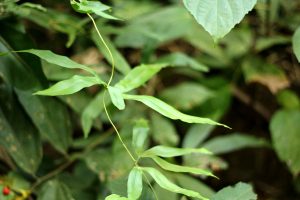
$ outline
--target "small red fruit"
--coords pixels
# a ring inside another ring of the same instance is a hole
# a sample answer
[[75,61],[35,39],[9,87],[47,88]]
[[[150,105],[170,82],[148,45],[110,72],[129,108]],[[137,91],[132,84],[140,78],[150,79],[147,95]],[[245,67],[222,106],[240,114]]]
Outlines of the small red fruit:
[[8,196],[9,195],[11,191],[9,187],[7,186],[5,186],[2,191],[2,192],[4,196]]

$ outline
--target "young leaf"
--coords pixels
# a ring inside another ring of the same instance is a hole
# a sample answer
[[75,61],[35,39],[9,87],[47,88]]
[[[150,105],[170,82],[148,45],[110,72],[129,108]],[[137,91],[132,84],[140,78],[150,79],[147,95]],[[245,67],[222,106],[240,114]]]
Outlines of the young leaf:
[[161,173],[157,170],[153,168],[147,167],[142,167],[141,169],[149,174],[156,182],[159,185],[163,188],[172,192],[179,193],[187,196],[196,198],[204,200],[209,200],[198,193],[193,191],[182,188],[178,186],[170,181]]
[[30,53],[35,55],[44,60],[50,63],[63,67],[73,69],[81,69],[86,71],[92,74],[96,74],[95,73],[92,69],[81,64],[77,63],[69,58],[64,56],[58,55],[48,50],[42,50],[32,49],[28,49],[30,50],[27,50],[17,51],[21,53],[23,52],[26,53]]
[[71,4],[74,10],[81,13],[86,13],[90,14],[93,13],[102,17],[109,19],[117,19],[117,18],[110,15],[104,12],[105,11],[110,10],[108,9],[112,8],[98,1],[90,1],[86,0],[78,2],[75,0],[71,0]]
[[151,157],[160,167],[166,170],[174,172],[178,172],[191,173],[199,175],[211,176],[215,177],[210,171],[201,169],[199,168],[189,167],[185,166],[177,165],[170,163],[159,157],[155,156],[154,156],[152,157]]
[[243,183],[239,183],[234,186],[235,187],[230,186],[225,188],[221,190],[212,197],[212,200],[257,200],[257,195],[254,193],[252,188],[251,185]]
[[253,9],[257,1],[258,0],[200,0],[202,1],[196,0],[183,0],[185,6],[195,18],[199,24],[200,24],[204,27],[206,31],[210,33],[215,41],[225,36],[234,26],[240,22],[249,11]]
[[137,154],[138,154],[142,153],[145,149],[145,142],[148,136],[149,129],[148,122],[145,120],[141,119],[136,122],[134,127],[133,128],[133,133],[132,144]]
[[67,95],[75,93],[79,91],[84,88],[89,87],[94,85],[99,84],[98,80],[96,77],[86,76],[82,76],[76,75],[71,78],[66,80],[64,80],[59,82],[49,88],[45,90],[39,91],[35,93],[37,95],[52,96]]
[[141,195],[143,187],[142,176],[142,171],[136,167],[134,167],[131,171],[128,178],[128,184],[127,182],[128,192],[128,199],[133,200],[138,200]]
[[120,195],[113,194],[111,195],[110,195],[104,199],[107,200],[128,200],[130,199],[123,197],[118,196]]
[[293,47],[293,51],[297,58],[298,62],[300,62],[300,27],[299,27],[294,34],[292,40]]
[[123,92],[127,92],[132,90],[142,85],[146,82],[162,69],[162,68],[166,66],[168,64],[155,64],[151,65],[141,65],[131,70],[125,77],[114,86],[118,88]]
[[141,156],[142,157],[151,157],[155,156],[166,157],[171,157],[180,156],[193,153],[211,154],[212,153],[203,148],[196,149],[188,148],[178,148],[163,146],[155,146],[145,151]]
[[182,113],[171,106],[160,100],[156,98],[151,96],[139,95],[133,95],[123,94],[124,99],[133,100],[138,101],[143,103],[154,110],[163,115],[174,120],[180,120],[184,122],[191,123],[198,123],[205,124],[218,125],[223,126],[229,128],[228,126],[218,123],[210,119],[192,116]]
[[112,102],[119,110],[121,110],[125,109],[125,104],[124,99],[122,95],[121,90],[115,87],[113,87],[109,86],[108,89]]

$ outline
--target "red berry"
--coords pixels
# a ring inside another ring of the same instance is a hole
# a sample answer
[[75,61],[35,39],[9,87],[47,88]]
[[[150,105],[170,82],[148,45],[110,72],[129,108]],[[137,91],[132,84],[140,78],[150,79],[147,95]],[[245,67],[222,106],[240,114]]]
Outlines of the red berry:
[[2,192],[4,196],[8,196],[9,195],[11,191],[9,187],[7,186],[5,186],[2,191]]

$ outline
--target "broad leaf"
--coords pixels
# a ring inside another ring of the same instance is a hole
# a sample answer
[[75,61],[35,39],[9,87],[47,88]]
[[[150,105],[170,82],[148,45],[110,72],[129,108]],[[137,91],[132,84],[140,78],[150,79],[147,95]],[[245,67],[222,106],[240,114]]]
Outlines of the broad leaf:
[[298,62],[300,62],[300,27],[299,27],[294,34],[292,40],[293,50],[295,55],[296,55]]
[[155,156],[154,156],[152,157],[151,157],[160,167],[166,170],[174,172],[178,172],[191,173],[199,175],[211,176],[215,177],[210,171],[201,169],[200,168],[196,168],[184,166],[174,164],[170,163],[159,157]]
[[143,187],[142,175],[142,171],[136,167],[134,167],[131,171],[128,178],[127,188],[128,192],[128,199],[133,200],[138,200],[141,195]]
[[171,106],[160,100],[156,98],[151,96],[139,95],[130,95],[124,94],[123,96],[125,99],[138,101],[143,103],[154,110],[168,118],[175,120],[180,120],[184,122],[191,123],[198,123],[205,124],[218,125],[223,126],[228,128],[227,126],[216,122],[207,118],[204,118],[192,116],[182,113]]
[[211,154],[209,151],[203,148],[196,149],[188,148],[179,148],[163,146],[155,146],[145,151],[141,156],[142,157],[151,157],[155,156],[166,157],[171,157],[180,156],[193,153]]
[[183,0],[184,4],[191,13],[195,18],[199,24],[200,24],[204,27],[206,31],[210,33],[215,40],[217,40],[225,36],[234,26],[240,22],[249,11],[253,9],[257,1],[258,0],[200,0],[202,1],[196,0]]
[[110,7],[98,1],[91,1],[85,0],[77,2],[76,0],[71,0],[71,4],[74,10],[78,11],[76,12],[92,14],[93,13],[102,17],[109,19],[117,19],[117,18],[110,15],[104,12],[110,9]]
[[121,90],[118,88],[109,86],[108,89],[111,100],[114,105],[120,110],[121,110],[125,109],[125,105],[124,98],[123,98]]
[[57,180],[51,180],[49,181],[43,185],[38,195],[38,200],[74,200],[74,198],[72,196],[70,189],[63,183]]
[[149,174],[155,181],[159,186],[163,188],[172,192],[178,193],[191,197],[193,197],[204,200],[209,200],[198,193],[194,191],[185,189],[180,187],[173,183],[165,177],[162,173],[157,170],[153,168],[149,168],[143,167],[141,169]]
[[234,186],[235,187],[230,186],[225,188],[221,190],[212,197],[211,200],[257,200],[257,195],[254,193],[252,188],[251,185],[250,185],[243,183],[239,183]]
[[146,140],[148,136],[149,130],[148,122],[145,120],[141,119],[136,122],[133,128],[133,131],[132,144],[137,154],[138,154],[142,153],[145,149],[146,148],[145,146]]
[[266,140],[249,135],[235,133],[230,135],[215,137],[212,139],[203,144],[202,143],[202,147],[207,149],[215,154],[223,154],[238,150],[244,148],[249,148],[266,147],[268,146],[268,142]]
[[275,114],[272,118],[270,126],[271,134],[274,147],[280,159],[286,163],[295,176],[300,172],[300,153],[299,149],[300,145],[300,110],[281,110]]
[[31,49],[27,50],[17,51],[20,52],[31,53],[48,62],[62,67],[73,69],[81,69],[86,71],[92,74],[96,74],[95,73],[92,69],[81,64],[77,63],[69,58],[64,56],[58,55],[48,50],[40,50],[34,49]]
[[42,157],[42,145],[40,136],[35,128],[32,123],[24,112],[21,106],[15,100],[11,90],[7,88],[0,87],[0,146],[3,146],[19,167],[28,173],[34,174],[38,167],[41,161]]
[[144,65],[138,66],[133,69],[120,81],[114,86],[118,88],[123,92],[127,92],[132,90],[142,85],[146,82],[162,69],[162,68],[166,66],[166,64],[154,64],[152,65]]
[[92,85],[102,84],[100,83],[99,83],[97,78],[96,77],[86,76],[82,76],[76,75],[71,78],[66,80],[64,80],[59,82],[49,88],[35,93],[37,95],[52,96],[67,95],[75,93],[79,91],[84,88],[94,86]]

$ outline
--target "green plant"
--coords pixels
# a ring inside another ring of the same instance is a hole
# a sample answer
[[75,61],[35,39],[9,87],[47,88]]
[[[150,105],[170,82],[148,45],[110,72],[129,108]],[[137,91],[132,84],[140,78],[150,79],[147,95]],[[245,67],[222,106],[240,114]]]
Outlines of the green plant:
[[[111,8],[97,1],[71,0],[71,6],[79,13],[86,14],[87,18],[82,19],[53,11],[35,4],[24,4],[18,5],[13,1],[4,1],[2,5],[6,15],[14,14],[30,20],[48,29],[52,29],[68,35],[67,47],[74,44],[76,37],[86,32],[82,27],[91,21],[94,28],[90,37],[106,59],[111,68],[102,73],[96,68],[77,62],[48,50],[33,49],[32,44],[17,46],[15,39],[22,33],[22,28],[14,30],[13,35],[4,32],[5,38],[1,37],[1,60],[6,66],[13,65],[12,69],[0,68],[2,84],[1,91],[1,106],[0,115],[4,130],[1,134],[1,144],[13,159],[20,169],[30,177],[19,177],[18,173],[13,173],[6,177],[4,183],[14,189],[13,198],[27,199],[33,192],[41,199],[72,199],[74,194],[79,199],[114,199],[166,199],[170,195],[175,199],[181,194],[192,198],[205,199],[233,199],[242,193],[246,195],[237,199],[250,200],[257,198],[249,185],[240,183],[233,187],[225,188],[216,194],[201,183],[181,173],[189,173],[204,177],[214,177],[212,169],[225,169],[228,164],[217,155],[246,147],[264,147],[269,145],[265,140],[241,134],[232,134],[204,141],[216,126],[229,127],[217,122],[226,111],[230,101],[230,92],[229,83],[222,78],[205,79],[201,85],[197,82],[209,66],[226,67],[238,62],[242,64],[242,69],[232,70],[237,77],[242,71],[246,82],[262,82],[263,78],[269,76],[275,77],[284,82],[286,78],[284,73],[272,65],[261,66],[262,60],[258,58],[244,58],[251,49],[251,31],[246,30],[233,31],[231,35],[222,39],[255,5],[257,1],[208,1],[184,0],[184,5],[201,25],[213,36],[213,40],[226,45],[225,50],[213,43],[208,34],[196,25],[182,5],[175,5],[140,18],[132,18],[128,24],[121,28],[110,24],[105,20],[118,20],[124,16],[115,17],[109,13]],[[163,44],[181,37],[188,43],[206,52],[198,56],[203,63],[183,53],[172,53],[161,56],[155,55],[155,50]],[[53,171],[46,173],[47,169],[42,167],[44,176],[36,178],[37,171],[42,161],[42,143],[46,140],[65,157]],[[159,98],[154,97],[158,72],[167,70],[173,70],[188,77],[192,77],[193,81],[185,81],[173,87],[166,88],[159,92]],[[271,129],[275,147],[281,159],[288,162],[292,154],[282,150],[286,142],[276,138],[287,127],[277,128],[280,120],[294,115],[294,125],[299,117],[298,113],[278,113],[272,121]],[[141,48],[141,61],[132,69],[114,44],[120,47]],[[85,139],[72,137],[71,120],[66,108],[61,102],[65,102],[74,112],[80,115]],[[172,122],[166,118],[193,124],[184,137],[181,149],[177,147],[180,140]],[[89,196],[89,191],[95,181],[95,175],[91,171],[98,173],[99,179],[106,186],[99,192],[99,197]],[[43,61],[44,72],[48,70],[48,78],[57,82],[46,90],[47,82],[35,55]],[[94,99],[81,94],[80,90],[96,86],[97,93]],[[290,166],[295,175],[299,172],[299,168],[296,149],[292,149],[294,162]],[[262,51],[272,45],[272,41],[263,40],[255,47],[257,51]],[[140,1],[146,12],[157,8],[148,1]],[[72,175],[63,172],[68,168],[76,162]],[[79,181],[86,181],[86,186],[69,181],[74,178]],[[177,156],[183,156],[183,165],[175,162]],[[102,135],[91,134],[91,130],[103,130]],[[177,19],[183,27],[172,26]],[[60,101],[52,97],[46,98],[40,96],[60,96]],[[206,117],[197,117],[193,114],[192,107],[196,110],[196,116],[201,114]],[[163,193],[157,186],[174,193]],[[110,124],[112,128],[100,128],[104,124]],[[297,135],[297,131],[290,131],[293,139]],[[127,182],[127,190],[119,186]],[[109,40],[111,34],[116,36],[114,41]],[[135,102],[139,102],[150,108],[149,110]],[[117,135],[118,141],[111,135],[114,131]],[[16,180],[21,180],[22,184],[14,185]],[[297,148],[297,140],[290,148]],[[286,38],[280,38],[281,43],[287,42]],[[153,147],[151,139],[159,145]],[[190,187],[197,184],[201,185],[195,189]],[[77,149],[70,154],[70,147]],[[94,15],[102,17],[95,21]],[[18,120],[18,127],[12,124]],[[10,23],[3,23],[8,28]],[[148,81],[150,86],[144,86]],[[51,197],[54,192],[57,197]],[[297,32],[294,39],[296,44]],[[284,99],[284,95],[277,98]],[[31,67],[34,62],[36,67]],[[81,193],[76,193],[77,188]]]

